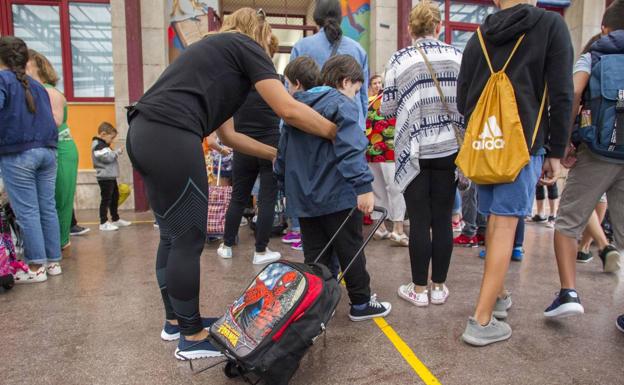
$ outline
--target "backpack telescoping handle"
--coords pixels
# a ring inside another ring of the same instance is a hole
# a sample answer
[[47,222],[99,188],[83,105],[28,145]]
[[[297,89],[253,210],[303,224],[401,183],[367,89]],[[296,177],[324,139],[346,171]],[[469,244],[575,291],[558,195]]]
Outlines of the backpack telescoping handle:
[[[387,217],[387,210],[382,207],[375,206],[372,211],[381,213],[381,217],[374,223],[372,231],[367,235],[362,244],[349,263],[343,270],[337,279],[339,283],[346,273],[351,267],[355,261],[363,251],[373,237],[375,233],[384,222]],[[320,259],[328,250],[332,245],[339,234],[358,209],[355,206],[349,213],[338,229],[317,257],[314,263],[318,263]]]

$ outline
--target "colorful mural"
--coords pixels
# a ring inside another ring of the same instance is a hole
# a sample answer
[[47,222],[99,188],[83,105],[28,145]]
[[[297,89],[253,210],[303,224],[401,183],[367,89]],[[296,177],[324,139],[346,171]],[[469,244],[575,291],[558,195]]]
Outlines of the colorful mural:
[[349,37],[360,43],[360,44],[368,53],[370,45],[370,0],[341,0],[343,17],[341,25],[344,35]]

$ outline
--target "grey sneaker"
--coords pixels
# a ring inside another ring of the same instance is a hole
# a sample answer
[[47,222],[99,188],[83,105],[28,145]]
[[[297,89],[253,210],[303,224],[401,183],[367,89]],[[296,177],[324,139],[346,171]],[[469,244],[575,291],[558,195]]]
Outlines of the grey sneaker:
[[469,317],[469,319],[465,330],[461,338],[468,344],[475,346],[484,346],[509,339],[511,337],[512,333],[511,327],[505,322],[497,320],[493,317],[488,324],[484,326],[480,325],[474,317]]
[[504,298],[497,297],[497,298],[493,312],[493,316],[497,319],[506,319],[508,315],[507,310],[511,308],[512,304],[511,294],[509,294]]

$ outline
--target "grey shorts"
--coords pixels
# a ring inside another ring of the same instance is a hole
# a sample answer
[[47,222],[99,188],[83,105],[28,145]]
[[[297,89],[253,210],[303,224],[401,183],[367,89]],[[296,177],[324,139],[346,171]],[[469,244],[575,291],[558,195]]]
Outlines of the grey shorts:
[[619,248],[624,248],[624,164],[609,163],[594,157],[586,147],[582,146],[579,151],[576,165],[570,170],[562,196],[555,227],[562,234],[570,237],[577,238],[581,235],[593,211],[606,191],[608,199],[610,217],[614,232],[616,242]]

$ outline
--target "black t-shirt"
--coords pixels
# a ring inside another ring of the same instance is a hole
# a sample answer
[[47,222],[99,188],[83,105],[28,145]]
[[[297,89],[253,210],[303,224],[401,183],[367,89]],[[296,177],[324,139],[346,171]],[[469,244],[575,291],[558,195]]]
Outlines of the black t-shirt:
[[253,87],[244,104],[238,110],[234,116],[235,128],[237,132],[242,133],[269,145],[277,146],[279,139],[279,125],[280,119],[273,111]]
[[136,107],[140,114],[150,120],[193,132],[203,137],[208,136],[234,114],[244,102],[253,84],[264,79],[279,79],[272,61],[260,45],[248,36],[238,33],[220,33],[205,38],[191,45],[186,51],[170,64],[153,86],[149,89],[139,101]]

